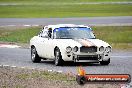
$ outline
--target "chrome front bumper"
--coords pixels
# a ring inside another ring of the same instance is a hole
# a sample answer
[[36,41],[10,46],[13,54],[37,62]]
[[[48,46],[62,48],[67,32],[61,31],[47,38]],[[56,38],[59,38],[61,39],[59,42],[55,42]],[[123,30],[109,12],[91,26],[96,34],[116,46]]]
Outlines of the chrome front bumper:
[[100,55],[73,55],[73,61],[76,62],[99,62]]

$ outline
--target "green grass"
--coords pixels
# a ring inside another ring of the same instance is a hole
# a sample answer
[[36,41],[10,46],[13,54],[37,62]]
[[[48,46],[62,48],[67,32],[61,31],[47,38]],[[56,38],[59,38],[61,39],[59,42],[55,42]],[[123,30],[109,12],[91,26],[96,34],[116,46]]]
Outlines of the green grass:
[[0,2],[27,2],[25,3],[30,2],[117,2],[118,1],[122,2],[125,1],[123,2],[128,1],[132,1],[130,0],[0,0]]
[[31,37],[33,37],[33,36],[38,34],[41,28],[37,27],[33,27],[24,29],[17,30],[19,29],[11,30],[7,30],[6,28],[6,31],[3,27],[1,31],[0,29],[0,41],[6,42],[10,42],[23,43],[29,43]]
[[93,27],[93,29],[97,37],[98,38],[103,40],[109,43],[114,47],[112,48],[121,49],[130,49],[131,51],[132,47],[132,26],[113,26],[109,27],[105,26],[107,27]]
[[[4,6],[0,5],[0,17],[3,18],[33,18],[50,17],[54,18],[52,17],[86,17],[103,16],[132,16],[132,5],[130,4],[95,4],[97,5],[93,4],[74,4],[77,3],[82,3],[95,2],[106,1],[110,1],[108,0],[63,0],[65,1],[61,0],[36,0],[38,1],[34,0],[1,0],[0,3],[15,4],[17,5],[8,5]],[[109,0],[112,1],[132,1],[130,0]]]
[[[112,48],[123,49],[132,49],[132,26],[120,26],[122,27],[116,26],[106,26],[102,27],[96,26],[98,27],[92,27],[93,31],[94,31],[97,38],[105,41],[109,43],[114,47]],[[15,27],[15,30],[8,30],[8,27],[7,29],[5,28],[0,28],[0,41],[5,42],[9,42],[24,43],[29,43],[30,40],[33,36],[38,34],[41,28],[42,27],[33,27],[29,28],[26,28],[18,30],[20,28],[16,29]]]
[[109,27],[105,26],[107,27],[93,27],[93,31],[94,30],[97,37],[97,38],[101,39],[110,43],[132,43],[132,26],[123,26],[125,27],[121,26],[122,27],[118,26]]
[[75,82],[75,77],[73,76],[68,75],[56,72],[55,72],[42,71],[38,72],[33,72],[30,74],[25,74],[27,73],[16,75],[17,78],[20,79],[24,80],[34,78],[43,78],[47,80],[51,80],[62,81],[71,83],[71,81]]

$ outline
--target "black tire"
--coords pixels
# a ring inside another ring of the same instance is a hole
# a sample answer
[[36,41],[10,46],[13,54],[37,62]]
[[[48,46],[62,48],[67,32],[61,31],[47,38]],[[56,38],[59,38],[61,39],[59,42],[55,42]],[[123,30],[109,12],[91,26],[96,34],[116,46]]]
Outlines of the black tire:
[[41,59],[37,53],[36,49],[33,45],[33,47],[31,47],[31,58],[32,62],[37,63],[38,63],[42,60]]
[[56,66],[61,66],[63,63],[62,57],[59,49],[56,49],[55,52],[55,61],[54,62]]
[[109,65],[110,61],[110,57],[108,60],[109,61],[100,61],[100,64],[103,65]]

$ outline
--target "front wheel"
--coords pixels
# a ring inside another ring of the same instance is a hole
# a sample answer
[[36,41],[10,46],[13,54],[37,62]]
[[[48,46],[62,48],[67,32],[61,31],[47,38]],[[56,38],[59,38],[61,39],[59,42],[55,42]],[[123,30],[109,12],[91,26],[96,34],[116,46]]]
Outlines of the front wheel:
[[108,65],[110,62],[110,58],[106,61],[100,61],[100,64],[103,65]]
[[32,62],[37,63],[38,63],[42,60],[41,59],[38,55],[35,47],[31,47],[31,58]]
[[59,49],[58,48],[55,52],[55,65],[57,66],[61,66],[63,62],[61,54]]

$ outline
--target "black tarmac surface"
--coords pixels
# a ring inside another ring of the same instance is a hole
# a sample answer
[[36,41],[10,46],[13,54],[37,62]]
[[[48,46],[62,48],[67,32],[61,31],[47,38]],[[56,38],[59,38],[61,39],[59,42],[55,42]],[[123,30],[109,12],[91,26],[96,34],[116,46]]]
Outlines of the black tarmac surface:
[[43,61],[40,63],[33,63],[30,58],[31,58],[30,55],[30,49],[13,48],[0,48],[0,65],[5,65],[21,67],[34,68],[36,68],[48,70],[57,71],[66,73],[71,72],[75,74],[77,74],[78,68],[80,66],[81,66],[85,69],[88,74],[128,74],[132,75],[132,52],[130,51],[113,51],[111,54],[112,58],[111,56],[111,63],[107,66],[101,66],[100,64],[96,63],[97,64],[87,63],[79,63],[75,64],[71,62],[67,62],[63,65],[65,66],[55,66],[53,61]]
[[41,25],[56,24],[83,24],[93,26],[125,26],[123,25],[127,26],[132,25],[132,16],[118,16],[114,17],[88,17],[72,18],[0,18],[0,26],[8,26],[23,25],[27,26],[30,25]]

